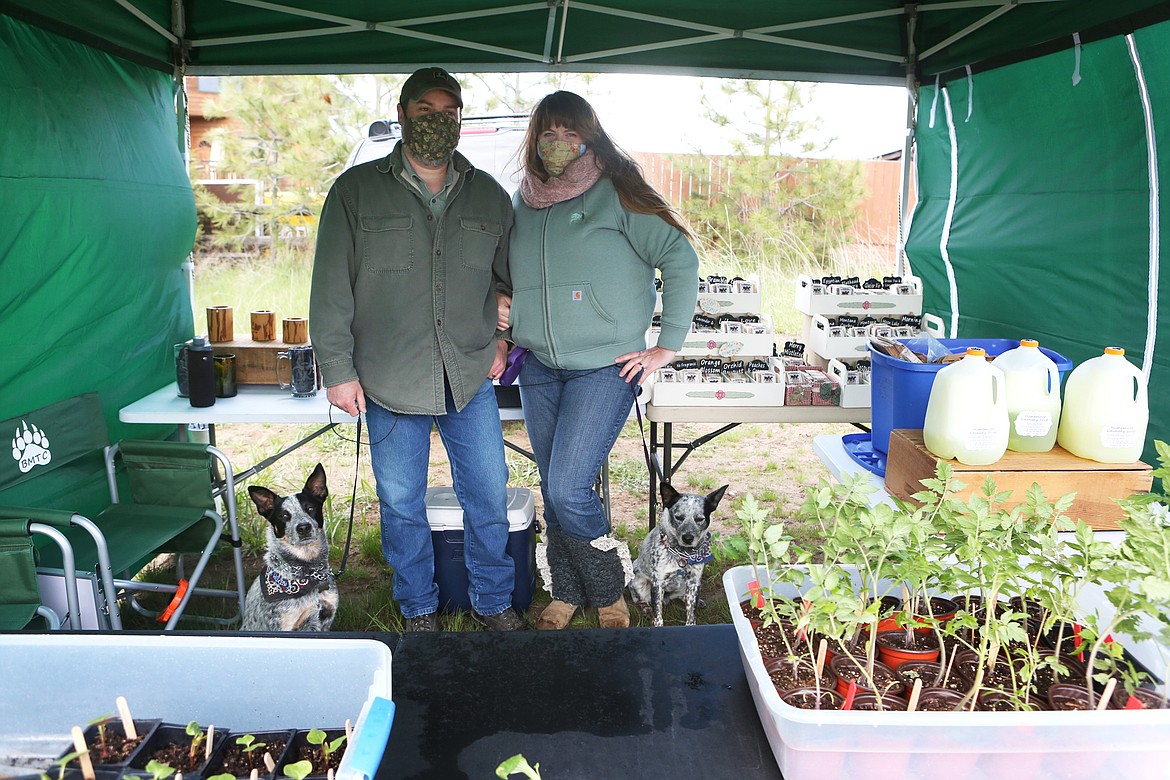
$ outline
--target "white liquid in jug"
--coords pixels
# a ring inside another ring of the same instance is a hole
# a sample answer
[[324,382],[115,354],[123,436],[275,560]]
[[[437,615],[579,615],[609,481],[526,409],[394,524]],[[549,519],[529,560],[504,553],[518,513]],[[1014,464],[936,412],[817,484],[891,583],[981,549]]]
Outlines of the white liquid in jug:
[[1048,452],[1056,442],[1061,409],[1059,372],[1054,362],[1040,350],[1037,340],[1022,339],[1019,347],[1004,352],[993,361],[993,365],[1004,372],[1009,423],[1008,449],[1020,452]]
[[1146,381],[1141,371],[1124,357],[1124,350],[1117,347],[1107,347],[1104,354],[1086,361],[1073,370],[1066,385],[1064,410],[1057,439],[1060,446],[1077,456],[1105,463],[1132,463],[1140,459],[1144,447],[1148,418],[1148,405]]
[[923,431],[924,444],[930,452],[940,458],[955,459],[966,465],[989,465],[998,461],[1006,451],[1008,439],[1008,415],[1003,371],[987,362],[985,350],[978,348],[968,348],[966,357],[937,371],[928,402]]

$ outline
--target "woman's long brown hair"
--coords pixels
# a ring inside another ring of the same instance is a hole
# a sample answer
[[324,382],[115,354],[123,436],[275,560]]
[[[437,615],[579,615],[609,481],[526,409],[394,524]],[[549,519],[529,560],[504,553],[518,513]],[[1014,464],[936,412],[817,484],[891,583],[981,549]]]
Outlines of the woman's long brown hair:
[[550,94],[541,99],[532,112],[526,136],[524,164],[527,172],[546,182],[550,176],[537,152],[537,143],[542,132],[555,125],[574,130],[579,134],[603,171],[611,180],[623,207],[634,213],[655,214],[690,238],[692,233],[680,215],[646,180],[638,163],[616,145],[604,130],[596,114],[588,102],[575,93],[561,90]]

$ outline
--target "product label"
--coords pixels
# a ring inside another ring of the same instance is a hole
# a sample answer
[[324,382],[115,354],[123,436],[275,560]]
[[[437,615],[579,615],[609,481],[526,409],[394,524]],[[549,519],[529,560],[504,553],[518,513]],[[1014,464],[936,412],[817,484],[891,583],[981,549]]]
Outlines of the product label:
[[977,426],[966,429],[965,444],[967,450],[976,451],[994,449],[998,447],[1002,442],[997,440],[998,429],[993,426]]
[[1138,443],[1137,430],[1133,425],[1111,425],[1103,428],[1100,435],[1102,446],[1109,448],[1127,448],[1133,446]]
[[1052,425],[1052,417],[1050,413],[1043,411],[1022,411],[1016,418],[1014,424],[1015,433],[1019,436],[1026,437],[1042,437],[1048,435]]

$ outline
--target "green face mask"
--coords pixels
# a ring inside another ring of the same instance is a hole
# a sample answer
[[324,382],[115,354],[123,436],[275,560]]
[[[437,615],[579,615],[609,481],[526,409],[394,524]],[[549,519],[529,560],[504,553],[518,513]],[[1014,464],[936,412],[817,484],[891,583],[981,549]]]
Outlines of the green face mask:
[[403,142],[417,159],[429,165],[439,165],[450,159],[459,141],[460,135],[460,122],[445,112],[435,112],[406,119],[403,125]]
[[537,145],[537,154],[542,161],[547,172],[552,176],[560,176],[569,164],[583,155],[586,150],[586,143],[572,143],[560,140],[538,140]]

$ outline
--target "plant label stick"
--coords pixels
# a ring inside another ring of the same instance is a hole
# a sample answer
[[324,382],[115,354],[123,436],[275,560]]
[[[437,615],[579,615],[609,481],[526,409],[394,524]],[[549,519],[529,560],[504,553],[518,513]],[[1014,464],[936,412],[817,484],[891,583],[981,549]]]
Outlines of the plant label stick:
[[1117,678],[1110,678],[1107,682],[1103,693],[1096,706],[1096,710],[1101,711],[1105,710],[1107,708],[1112,697],[1117,684]]
[[79,753],[78,760],[83,776],[86,780],[95,780],[95,772],[89,754],[82,729],[78,726],[73,726],[71,732],[75,750]]
[[[275,762],[273,758],[270,753],[266,751],[263,756],[263,760],[264,764],[269,772],[273,772],[276,767]],[[253,773],[258,770],[253,769]]]
[[825,663],[825,659],[827,654],[827,638],[822,638],[819,643],[816,661],[816,675],[819,679],[822,675]]
[[127,699],[123,696],[116,697],[116,706],[122,722],[125,736],[131,740],[137,739],[138,735],[129,709]]
[[347,747],[352,741],[352,728],[350,719],[345,719],[345,727],[346,741]]
[[852,709],[853,701],[858,689],[855,681],[850,681],[848,685],[847,691],[842,709],[847,711]]
[[331,767],[327,771],[327,780],[334,780],[334,771]]
[[[249,780],[258,780],[258,769],[254,767],[251,770]],[[270,756],[267,752],[265,755],[266,763],[266,767],[270,759]],[[269,767],[269,772],[273,771],[274,767]]]
[[917,678],[914,683],[908,702],[907,711],[915,711],[917,707],[922,688],[922,678]]

